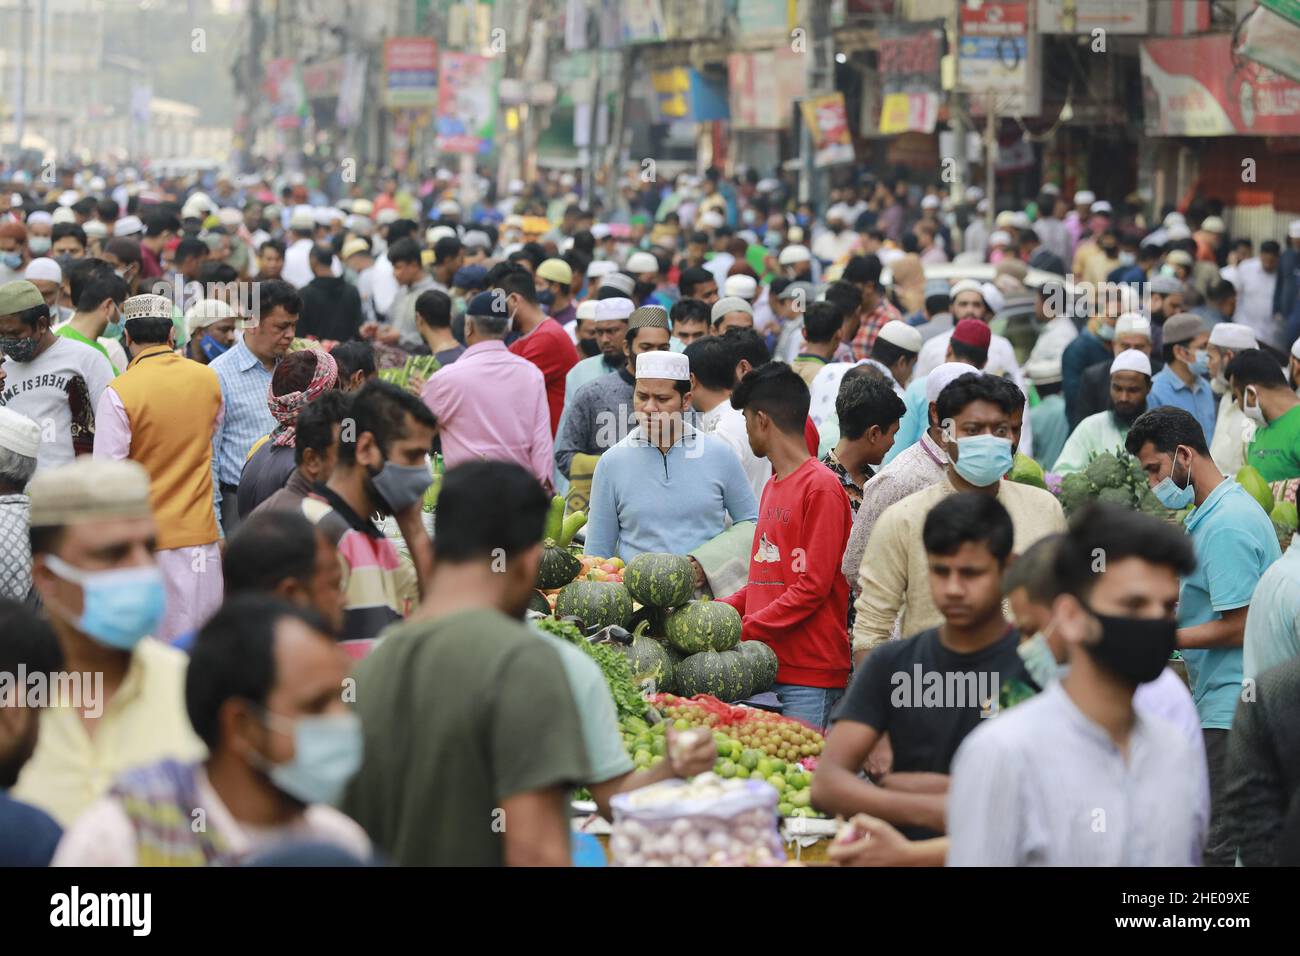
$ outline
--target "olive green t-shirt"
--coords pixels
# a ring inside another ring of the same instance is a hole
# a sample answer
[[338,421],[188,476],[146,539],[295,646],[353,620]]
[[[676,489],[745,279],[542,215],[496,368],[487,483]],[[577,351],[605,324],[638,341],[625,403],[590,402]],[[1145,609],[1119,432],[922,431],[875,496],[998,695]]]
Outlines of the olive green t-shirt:
[[555,651],[528,631],[523,623],[490,609],[471,609],[434,621],[409,622],[389,629],[373,652],[356,667],[355,708],[363,723],[365,744],[364,764],[346,793],[343,809],[364,827],[378,849],[398,865],[502,865],[504,858],[504,830],[510,826],[499,808],[508,797],[531,791],[575,787],[590,779],[583,731],[563,665]]
[[1300,477],[1300,406],[1296,406],[1266,426],[1258,428],[1248,450],[1247,464],[1254,466],[1267,482],[1279,481]]

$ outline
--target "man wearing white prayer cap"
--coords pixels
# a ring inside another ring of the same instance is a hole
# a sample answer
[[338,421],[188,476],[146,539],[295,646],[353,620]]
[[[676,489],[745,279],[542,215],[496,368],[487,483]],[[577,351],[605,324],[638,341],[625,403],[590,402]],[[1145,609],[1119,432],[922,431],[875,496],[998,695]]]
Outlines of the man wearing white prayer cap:
[[[31,588],[31,557],[29,537],[29,503],[24,490],[35,472],[41,437],[40,427],[35,421],[8,408],[0,407],[0,597],[18,602],[27,602]],[[0,390],[3,390],[3,372],[0,370]]]
[[1136,349],[1128,349],[1116,356],[1110,365],[1110,408],[1082,419],[1070,435],[1056,461],[1049,470],[1061,474],[1083,471],[1094,455],[1124,447],[1124,441],[1132,424],[1147,408],[1147,398],[1151,390],[1152,368],[1148,355]]
[[753,303],[758,293],[758,285],[756,280],[751,276],[743,274],[728,276],[724,283],[723,290],[723,297],[737,297]]
[[[632,300],[623,296],[612,297],[594,300],[588,299],[578,307],[580,311],[585,307],[591,309],[594,326],[594,338],[599,352],[581,360],[570,369],[566,377],[565,388],[565,404],[567,408],[573,397],[583,385],[624,368],[626,363],[624,345],[628,329],[628,321],[636,307]],[[630,281],[630,277],[618,275]]]
[[[1228,365],[1239,352],[1259,348],[1253,329],[1241,323],[1221,322],[1211,327],[1207,348],[1209,373],[1213,390],[1220,395],[1214,435],[1210,447],[1211,458],[1224,474],[1235,475],[1246,463],[1246,450],[1256,426],[1247,416],[1236,401],[1224,375]],[[1298,364],[1295,358],[1290,359],[1292,365]]]
[[115,221],[113,225],[113,237],[131,237],[143,235],[145,231],[145,226],[142,220],[137,215],[126,215]]
[[849,582],[851,591],[856,596],[861,565],[867,542],[876,522],[888,507],[915,492],[936,484],[945,477],[949,461],[942,427],[937,412],[936,403],[941,392],[953,381],[965,374],[979,374],[979,370],[967,363],[951,362],[939,365],[924,378],[925,415],[928,421],[918,440],[892,457],[888,457],[873,479],[864,486],[863,494],[846,549],[842,570]]
[[42,297],[53,313],[62,284],[62,269],[57,261],[48,257],[42,257],[31,260],[25,268],[22,278],[33,283],[41,293]]
[[638,427],[599,457],[593,477],[585,546],[586,554],[620,557],[625,562],[644,552],[663,552],[687,555],[724,532],[728,516],[733,523],[757,520],[757,504],[737,457],[718,437],[699,433],[687,420],[691,391],[689,359],[682,353],[655,350],[637,355],[632,402]]
[[711,327],[713,335],[724,335],[728,328],[737,327],[753,328],[754,309],[749,302],[742,298],[731,296],[722,298],[715,302],[711,310]]

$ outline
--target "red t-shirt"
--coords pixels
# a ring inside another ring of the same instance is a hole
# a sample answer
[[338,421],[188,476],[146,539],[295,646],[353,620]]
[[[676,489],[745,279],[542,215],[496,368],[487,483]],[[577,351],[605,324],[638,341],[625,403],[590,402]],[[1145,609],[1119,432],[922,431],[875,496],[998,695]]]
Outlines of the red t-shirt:
[[579,360],[578,350],[561,324],[552,318],[547,318],[531,332],[513,342],[509,347],[511,352],[532,362],[543,372],[546,387],[552,436],[556,433],[563,408],[567,373]]
[[804,434],[806,443],[810,454],[815,458],[819,457],[818,453],[820,442],[819,432],[815,424],[810,417],[806,419]]
[[848,682],[851,658],[846,616],[849,585],[840,568],[852,525],[851,507],[837,476],[814,458],[810,458],[783,480],[773,476],[763,490],[746,586],[725,600],[742,614],[744,640],[762,640],[774,649],[778,659],[777,682],[824,688],[844,688]]

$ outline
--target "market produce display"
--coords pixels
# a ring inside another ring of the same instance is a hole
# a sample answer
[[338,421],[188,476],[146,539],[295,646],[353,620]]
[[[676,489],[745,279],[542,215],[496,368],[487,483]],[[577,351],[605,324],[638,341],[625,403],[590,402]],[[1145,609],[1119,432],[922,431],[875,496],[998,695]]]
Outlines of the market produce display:
[[564,496],[554,496],[549,509],[543,531],[543,551],[535,584],[541,590],[557,589],[574,580],[582,569],[581,560],[568,547],[573,535],[585,524],[586,516],[581,512],[576,512],[567,519],[564,514],[565,502]]
[[614,625],[626,628],[630,623],[633,612],[632,599],[623,583],[616,581],[603,581],[594,578],[586,580],[578,580],[564,586],[560,591],[555,604],[555,613],[560,617],[577,617],[587,628],[602,628]]
[[422,356],[409,356],[406,360],[404,365],[396,368],[387,368],[379,370],[377,374],[380,379],[405,389],[409,388],[412,378],[418,378],[427,381],[430,376],[440,368],[440,363],[432,354]]
[[736,649],[745,658],[753,683],[749,696],[768,689],[775,683],[778,669],[778,659],[771,647],[760,640],[742,641]]
[[1048,490],[1044,470],[1038,462],[1020,452],[1016,452],[1011,470],[1007,475],[1008,480]]
[[672,644],[687,654],[693,654],[704,651],[725,651],[734,648],[741,639],[741,619],[738,611],[724,602],[702,599],[690,603],[674,612],[667,618],[665,635]]
[[665,553],[644,553],[635,557],[627,565],[623,578],[633,598],[642,604],[658,608],[678,607],[688,603],[694,592],[694,573],[689,557]]
[[666,781],[613,797],[614,825],[610,841],[611,862],[616,866],[772,866],[785,864],[771,790],[751,781],[725,779],[706,773],[687,781]]
[[[1164,507],[1149,487],[1146,474],[1135,457],[1121,450],[1093,455],[1084,471],[1067,474],[1060,479],[1058,497],[1067,517],[1083,509],[1094,500],[1105,502],[1171,520],[1177,520],[1186,513],[1172,511]],[[1048,475],[1048,487],[1053,483]]]
[[738,650],[716,651],[708,650],[688,656],[675,668],[674,679],[679,692],[686,696],[706,694],[725,701],[743,700],[751,695],[752,682],[748,660]]
[[[1286,482],[1278,482],[1270,485],[1255,467],[1248,465],[1240,469],[1235,476],[1235,480],[1255,499],[1269,516],[1274,528],[1281,550],[1285,551],[1290,545],[1298,525],[1296,504],[1283,498]],[[1274,494],[1274,488],[1278,488],[1278,496]]]
[[634,675],[639,682],[649,678],[654,680],[656,689],[660,691],[669,691],[675,687],[674,672],[675,664],[665,644],[649,636],[645,632],[649,622],[644,622],[634,630],[632,643],[622,648],[623,653],[628,657]]
[[599,665],[609,687],[620,718],[643,717],[647,712],[648,706],[635,680],[631,665],[627,657],[613,646],[602,643],[591,643],[573,622],[545,618],[535,621],[537,626],[580,647]]

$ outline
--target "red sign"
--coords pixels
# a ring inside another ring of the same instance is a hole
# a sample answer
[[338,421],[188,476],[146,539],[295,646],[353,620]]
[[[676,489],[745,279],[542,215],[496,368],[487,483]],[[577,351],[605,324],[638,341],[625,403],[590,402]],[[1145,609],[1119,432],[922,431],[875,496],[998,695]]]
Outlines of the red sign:
[[1265,68],[1240,69],[1234,64],[1229,33],[1204,36],[1143,41],[1141,59],[1146,134],[1158,136],[1300,136],[1300,84]]

